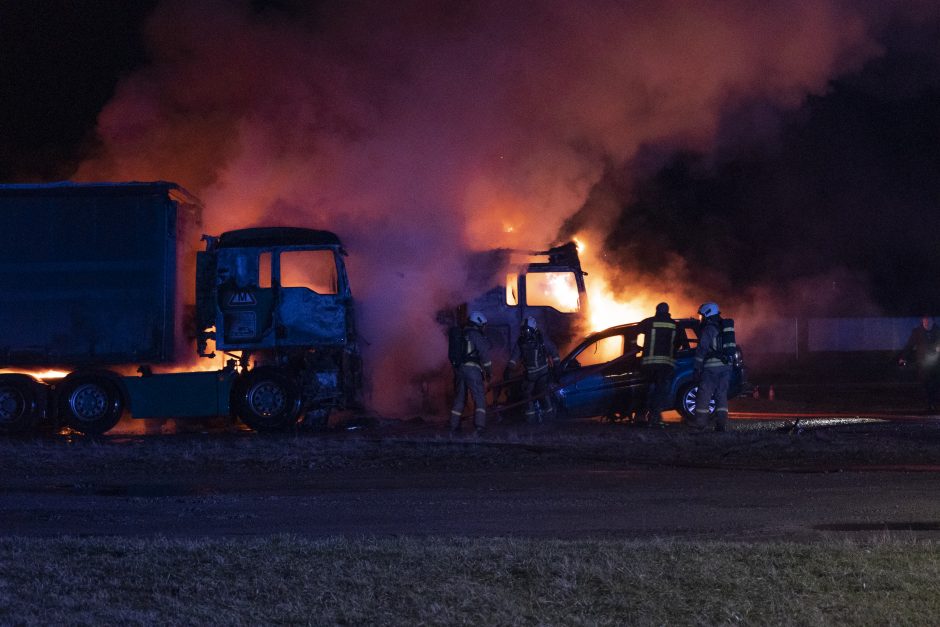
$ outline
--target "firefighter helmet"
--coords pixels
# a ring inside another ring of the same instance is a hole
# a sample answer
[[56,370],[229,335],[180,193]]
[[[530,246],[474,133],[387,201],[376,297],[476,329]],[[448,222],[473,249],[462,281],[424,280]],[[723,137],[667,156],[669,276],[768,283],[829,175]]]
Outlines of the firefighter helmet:
[[482,327],[487,324],[487,318],[482,312],[478,311],[473,311],[469,317],[469,322],[477,326]]
[[528,316],[524,321],[523,326],[533,330],[536,330],[538,327],[536,318],[532,316]]
[[698,313],[702,316],[707,318],[719,314],[719,308],[717,304],[713,302],[706,302],[701,305],[698,310]]
[[669,314],[669,306],[667,302],[662,302],[657,305],[655,310],[657,314]]

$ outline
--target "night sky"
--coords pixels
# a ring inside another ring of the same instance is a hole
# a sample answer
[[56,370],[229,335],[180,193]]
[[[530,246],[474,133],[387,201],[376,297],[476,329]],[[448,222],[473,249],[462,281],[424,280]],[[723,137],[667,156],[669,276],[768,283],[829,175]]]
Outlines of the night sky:
[[[940,27],[934,22],[896,25],[884,34],[885,55],[867,62],[860,71],[832,79],[826,95],[810,96],[798,110],[774,113],[772,124],[747,142],[730,143],[713,154],[682,152],[671,154],[630,193],[607,244],[622,264],[631,259],[649,273],[669,262],[668,253],[677,253],[692,267],[705,268],[725,294],[761,286],[782,287],[792,298],[780,300],[781,313],[860,315],[873,312],[897,316],[940,311]],[[760,102],[727,115],[725,132],[734,132],[735,124],[767,116]],[[805,279],[807,290],[785,290]],[[606,183],[614,185],[619,171],[609,172]]]
[[[915,4],[923,10],[899,15],[875,8],[869,35],[881,49],[867,54],[863,62],[828,77],[824,89],[809,89],[797,99],[763,98],[758,89],[722,107],[715,133],[705,143],[643,139],[636,150],[603,155],[603,176],[592,182],[584,204],[572,206],[558,233],[560,239],[592,221],[600,205],[617,207],[605,239],[606,260],[655,282],[662,268],[682,261],[684,278],[731,302],[747,294],[777,292],[773,300],[784,313],[916,315],[923,311],[940,313],[940,46],[940,14],[930,2]],[[144,36],[146,20],[160,2],[105,0],[97,2],[6,2],[0,5],[0,110],[0,180],[11,182],[62,180],[75,176],[80,164],[108,150],[97,128],[100,115],[127,77],[146,74],[157,53]],[[303,19],[311,38],[331,39],[330,28],[351,28],[338,3],[260,2],[242,5],[249,21]],[[427,34],[489,28],[501,20],[446,2],[406,3],[416,12],[435,6],[434,32],[395,16],[405,27],[394,36],[379,32],[386,43],[405,42],[410,47]],[[369,61],[376,55],[346,35],[343,46],[326,46],[332,54]],[[368,133],[361,121],[331,123],[346,139]],[[188,184],[211,186],[215,175],[207,174]],[[212,32],[213,23],[194,24],[192,32]],[[374,108],[376,112],[396,110],[384,100]],[[540,27],[526,24],[525,33]],[[526,20],[514,14],[505,20]]]

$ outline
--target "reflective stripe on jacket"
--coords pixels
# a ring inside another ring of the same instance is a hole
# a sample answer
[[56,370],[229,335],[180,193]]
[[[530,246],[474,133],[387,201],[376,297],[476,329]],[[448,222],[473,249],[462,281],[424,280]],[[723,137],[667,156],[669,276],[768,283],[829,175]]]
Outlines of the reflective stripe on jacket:
[[695,366],[697,370],[702,367],[709,368],[730,367],[730,362],[722,360],[723,351],[727,349],[733,352],[736,347],[734,332],[733,319],[723,320],[706,320],[702,328],[698,346],[695,353]]
[[675,366],[675,360],[674,356],[676,341],[677,327],[675,322],[667,315],[648,318],[641,322],[641,329],[646,336],[641,361],[642,366],[660,364]]

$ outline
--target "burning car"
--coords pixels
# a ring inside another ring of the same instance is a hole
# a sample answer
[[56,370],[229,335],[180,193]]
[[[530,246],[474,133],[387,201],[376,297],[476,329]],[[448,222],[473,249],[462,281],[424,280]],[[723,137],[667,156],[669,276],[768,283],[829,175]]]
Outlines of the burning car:
[[[628,419],[642,413],[645,407],[647,385],[640,368],[640,359],[644,337],[639,322],[612,327],[589,335],[561,360],[556,370],[557,383],[554,389],[554,401],[561,417],[583,417],[604,416],[612,420]],[[694,351],[698,343],[698,320],[688,318],[677,320],[680,346],[676,354],[676,368],[670,391],[671,409],[675,409],[686,419],[694,414],[697,386],[692,382]],[[742,354],[739,348],[734,361],[729,397],[738,396],[745,386],[746,376]],[[714,400],[709,411],[714,412]]]

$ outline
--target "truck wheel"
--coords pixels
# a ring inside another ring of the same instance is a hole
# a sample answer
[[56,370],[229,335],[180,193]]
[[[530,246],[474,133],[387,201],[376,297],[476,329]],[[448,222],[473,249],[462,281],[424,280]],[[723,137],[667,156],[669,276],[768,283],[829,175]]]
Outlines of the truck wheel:
[[106,376],[91,374],[79,375],[67,378],[59,387],[58,394],[60,415],[69,427],[86,435],[100,435],[115,427],[124,412],[124,400],[117,385]]
[[24,377],[2,377],[0,381],[0,433],[7,434],[20,434],[32,430],[36,425],[40,413],[40,409],[37,392],[33,384]]
[[237,416],[248,426],[258,432],[270,432],[283,430],[295,424],[298,418],[301,402],[299,386],[278,370],[264,368],[251,371],[242,377],[236,386],[233,403]]
[[[675,404],[676,409],[685,420],[693,420],[696,406],[696,395],[699,387],[691,382],[687,382],[679,387]],[[715,402],[712,398],[709,403],[709,415],[713,414],[715,410]]]

